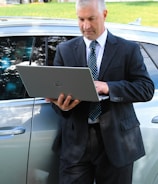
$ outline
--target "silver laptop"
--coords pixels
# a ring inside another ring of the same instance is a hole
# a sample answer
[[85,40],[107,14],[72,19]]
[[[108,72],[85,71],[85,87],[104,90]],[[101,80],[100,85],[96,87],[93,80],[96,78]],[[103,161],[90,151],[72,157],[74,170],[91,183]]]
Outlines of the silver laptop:
[[73,99],[78,99],[82,101],[90,101],[95,102],[106,99],[109,97],[104,95],[103,96],[99,96],[96,91],[90,69],[87,67],[77,67],[45,66],[39,66],[23,65],[19,64],[21,65],[16,65],[17,69],[25,87],[30,97],[45,97],[57,99],[59,95],[59,94],[63,93],[66,95],[71,95]]

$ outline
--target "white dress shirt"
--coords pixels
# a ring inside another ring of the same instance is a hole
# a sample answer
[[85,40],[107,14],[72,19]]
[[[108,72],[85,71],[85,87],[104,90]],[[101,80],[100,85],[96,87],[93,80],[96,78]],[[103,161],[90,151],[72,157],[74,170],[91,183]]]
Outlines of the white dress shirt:
[[[98,40],[95,40],[99,43],[96,45],[96,50],[97,64],[98,74],[100,70],[100,67],[102,59],[105,46],[107,37],[107,29],[105,29],[105,30],[101,36],[96,39]],[[88,57],[90,52],[90,47],[89,49],[90,44],[92,41],[93,40],[89,40],[85,37],[82,39],[84,39],[86,46],[87,61],[88,61]]]

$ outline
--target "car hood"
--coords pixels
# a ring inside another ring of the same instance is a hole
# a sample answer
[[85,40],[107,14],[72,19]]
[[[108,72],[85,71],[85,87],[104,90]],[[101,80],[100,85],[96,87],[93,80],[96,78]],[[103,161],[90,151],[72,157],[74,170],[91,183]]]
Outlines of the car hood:
[[[55,19],[40,17],[23,17],[9,16],[11,17],[5,16],[0,16],[0,36],[19,36],[42,35],[46,35],[55,34],[76,36],[81,35],[78,25],[77,20],[71,19]],[[118,36],[120,36],[130,40],[150,43],[158,45],[158,28],[148,27],[138,25],[126,24],[119,24],[115,23],[105,22],[105,25],[108,29],[110,31],[114,34]],[[52,26],[54,26],[54,29],[52,29]],[[72,29],[68,28],[72,26]]]

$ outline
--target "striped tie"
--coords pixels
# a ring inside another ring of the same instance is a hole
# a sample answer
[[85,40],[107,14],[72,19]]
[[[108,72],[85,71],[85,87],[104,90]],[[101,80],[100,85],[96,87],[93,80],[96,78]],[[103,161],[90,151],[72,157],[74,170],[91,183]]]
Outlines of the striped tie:
[[[88,60],[88,65],[91,70],[94,80],[97,80],[98,78],[98,73],[96,61],[97,61],[96,54],[96,47],[97,41],[92,41],[90,45],[90,52]],[[90,106],[89,118],[93,121],[94,121],[98,118],[101,113],[101,106],[100,102],[92,102]]]

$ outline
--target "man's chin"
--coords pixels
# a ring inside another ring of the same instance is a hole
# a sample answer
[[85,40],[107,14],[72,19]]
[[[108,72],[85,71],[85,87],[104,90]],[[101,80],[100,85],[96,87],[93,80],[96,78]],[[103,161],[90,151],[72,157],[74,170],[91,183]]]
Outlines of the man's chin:
[[84,34],[84,38],[85,37],[90,40],[95,40],[95,35],[91,34]]

